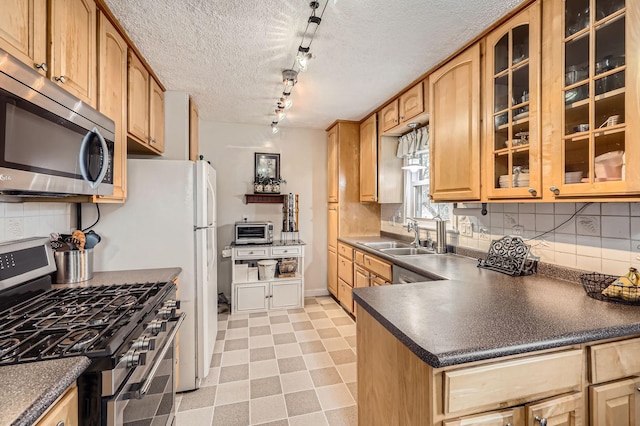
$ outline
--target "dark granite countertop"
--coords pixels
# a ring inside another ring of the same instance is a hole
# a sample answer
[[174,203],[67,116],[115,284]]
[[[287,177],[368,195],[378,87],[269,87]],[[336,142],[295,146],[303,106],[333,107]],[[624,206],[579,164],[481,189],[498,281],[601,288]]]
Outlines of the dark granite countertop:
[[90,360],[85,357],[72,357],[31,363],[4,366],[0,367],[0,383],[2,383],[2,390],[0,394],[0,426],[27,426],[33,424],[64,392],[85,370],[90,364]]
[[415,256],[399,258],[384,255],[357,242],[389,240],[384,238],[369,237],[365,238],[341,238],[340,240],[419,273],[443,277],[441,281],[354,289],[354,300],[419,357],[433,367],[441,367],[599,340],[640,334],[640,307],[598,301],[587,296],[580,284],[561,280],[538,274],[524,277],[513,277],[476,267],[478,260],[452,254]]
[[146,282],[167,282],[173,280],[181,273],[182,269],[177,266],[172,268],[163,268],[149,269],[114,271],[94,272],[93,279],[81,282],[69,284],[55,284],[54,287],[72,287],[95,286],[118,284],[145,283]]

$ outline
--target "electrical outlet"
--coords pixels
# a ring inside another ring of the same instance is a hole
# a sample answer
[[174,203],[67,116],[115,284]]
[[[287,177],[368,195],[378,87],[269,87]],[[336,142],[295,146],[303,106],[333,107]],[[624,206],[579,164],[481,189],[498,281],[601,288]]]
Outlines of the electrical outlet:
[[460,224],[460,231],[462,236],[469,237],[473,237],[473,224],[469,222],[465,222]]
[[479,239],[485,241],[489,241],[490,239],[489,231],[488,229],[484,227],[480,227],[479,230]]
[[512,228],[514,235],[518,236],[522,236],[524,232],[524,227],[519,225],[516,225],[512,227]]

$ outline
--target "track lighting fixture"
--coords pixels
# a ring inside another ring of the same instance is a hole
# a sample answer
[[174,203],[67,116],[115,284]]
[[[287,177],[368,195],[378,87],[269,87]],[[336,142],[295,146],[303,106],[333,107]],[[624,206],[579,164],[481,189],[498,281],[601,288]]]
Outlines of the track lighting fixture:
[[276,115],[271,124],[272,132],[274,134],[278,132],[277,124],[285,117],[285,109],[290,109],[292,105],[292,101],[290,96],[298,78],[298,73],[307,71],[310,59],[314,57],[310,51],[311,45],[320,24],[329,0],[324,0],[324,5],[319,15],[316,15],[316,11],[320,8],[321,1],[314,1],[308,3],[311,10],[311,15],[307,21],[307,25],[305,29],[292,66],[288,69],[282,70],[282,77],[283,87],[282,96],[276,102],[277,107],[275,111]]

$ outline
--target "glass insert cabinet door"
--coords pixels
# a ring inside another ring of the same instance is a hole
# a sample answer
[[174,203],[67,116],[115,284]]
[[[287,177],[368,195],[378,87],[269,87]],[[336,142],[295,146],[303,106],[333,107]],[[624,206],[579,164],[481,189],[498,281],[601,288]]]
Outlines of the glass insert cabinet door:
[[540,56],[541,40],[540,35],[541,21],[540,2],[536,2],[487,36],[486,70],[488,94],[485,104],[487,150],[485,158],[488,158],[486,184],[489,198],[541,198],[540,175],[540,139],[539,135],[540,123],[539,105],[540,99]]
[[563,24],[558,38],[561,42],[561,62],[557,68],[562,68],[560,100],[563,106],[560,133],[560,152],[556,151],[554,185],[550,189],[557,196],[612,194],[624,195],[640,192],[639,154],[640,136],[638,132],[638,111],[640,103],[637,93],[640,19],[638,0],[564,0],[563,9],[555,11],[563,16]]

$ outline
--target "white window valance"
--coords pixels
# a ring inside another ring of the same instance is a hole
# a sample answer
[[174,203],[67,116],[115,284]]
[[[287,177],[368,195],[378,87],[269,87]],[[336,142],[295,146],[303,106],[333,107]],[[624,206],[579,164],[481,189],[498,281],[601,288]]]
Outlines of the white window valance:
[[398,140],[397,157],[402,158],[413,157],[418,154],[428,151],[429,147],[429,126],[427,125],[404,135],[399,137]]

